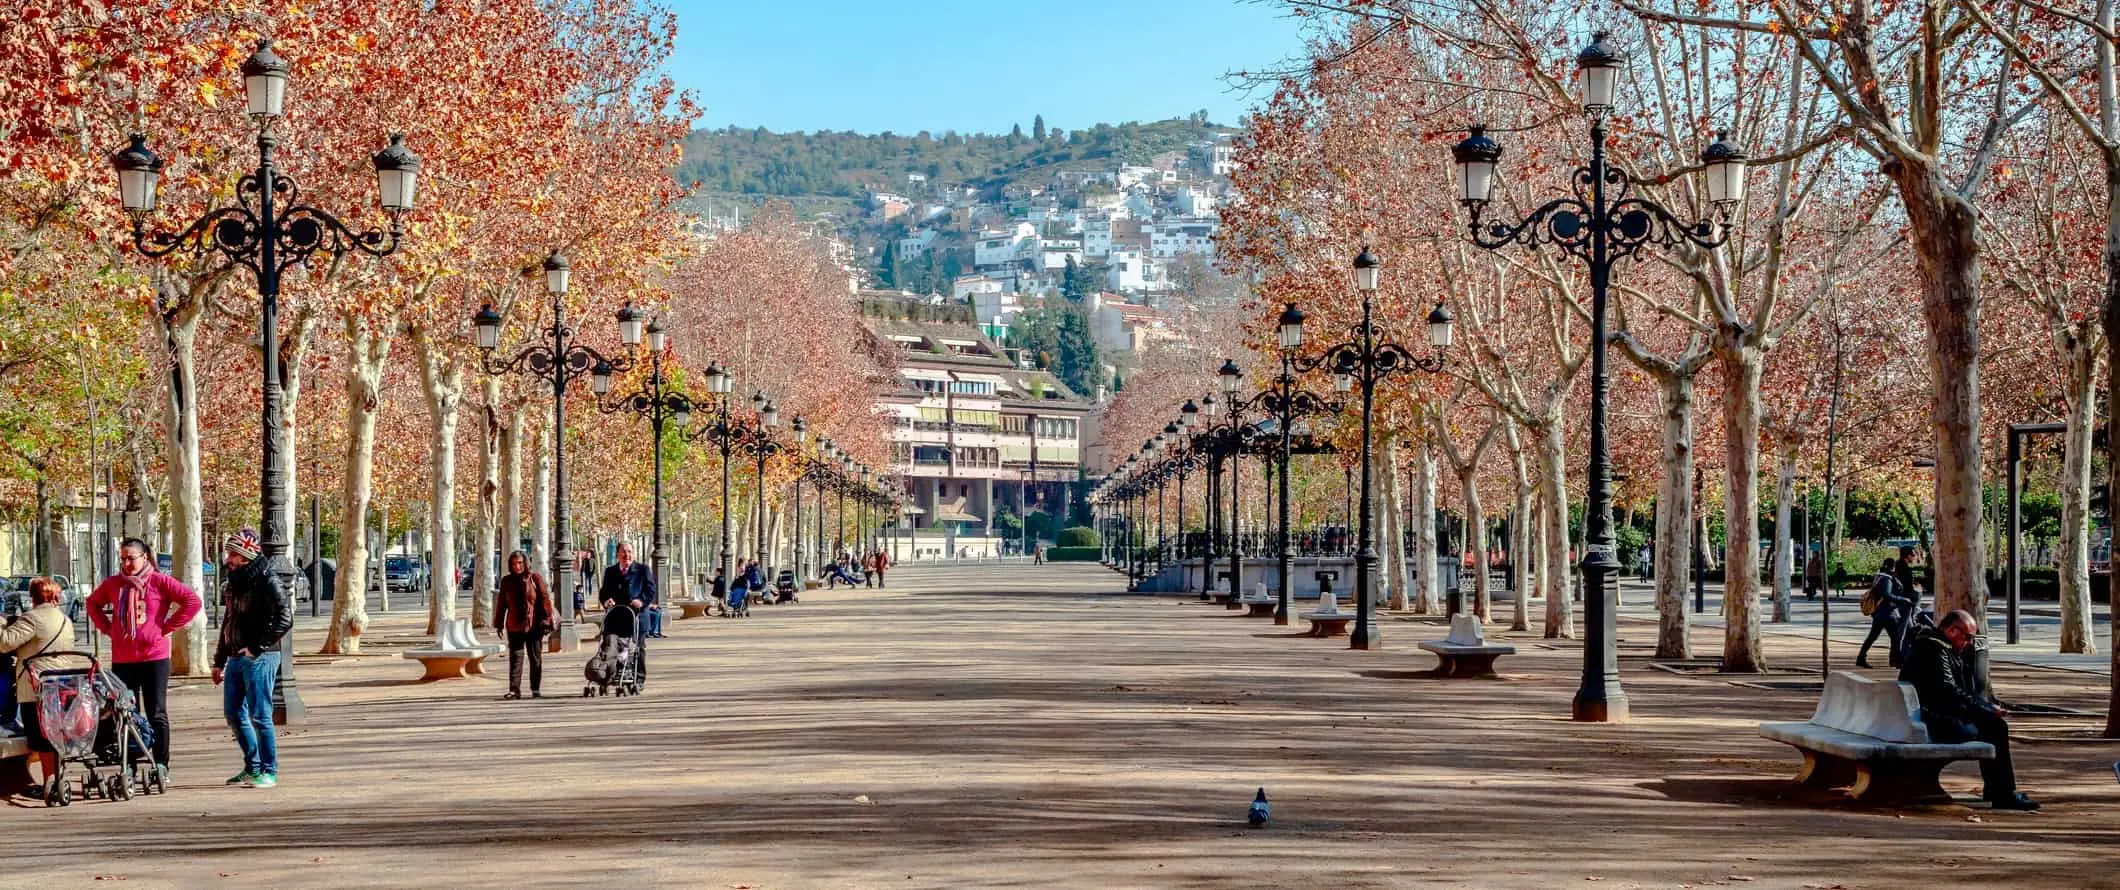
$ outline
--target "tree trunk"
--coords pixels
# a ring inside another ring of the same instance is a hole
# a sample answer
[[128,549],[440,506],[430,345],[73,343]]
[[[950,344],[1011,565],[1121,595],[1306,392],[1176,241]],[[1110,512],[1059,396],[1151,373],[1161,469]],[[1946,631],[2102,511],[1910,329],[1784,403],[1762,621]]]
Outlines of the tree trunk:
[[1693,442],[1694,381],[1691,374],[1671,379],[1663,387],[1663,418],[1660,455],[1662,472],[1657,496],[1656,535],[1653,557],[1659,623],[1657,657],[1661,659],[1691,659],[1690,628],[1686,602],[1692,567],[1694,499],[1691,483],[1694,471]]
[[[2107,278],[2101,316],[2107,358],[2105,370],[2106,418],[2120,418],[2120,154],[2107,149],[2103,157],[2107,182],[2107,233],[2103,253],[2103,261]],[[2109,672],[2108,716],[2103,735],[2108,738],[2120,738],[2120,621],[2109,622],[2111,665]],[[2110,517],[2112,492],[2120,492],[2120,459],[2116,459],[2113,435],[2109,429],[2106,447],[2106,477]],[[2108,571],[2108,603],[2120,609],[2120,571]]]
[[483,378],[481,416],[483,420],[480,486],[478,494],[478,512],[473,533],[473,575],[471,595],[472,622],[475,627],[487,627],[491,622],[493,591],[498,577],[497,548],[501,539],[501,497],[502,449],[505,427],[502,416],[500,379],[492,374]]
[[1388,608],[1402,612],[1411,608],[1411,591],[1417,580],[1419,565],[1409,557],[1404,527],[1404,494],[1398,470],[1400,447],[1396,437],[1385,442],[1381,472],[1382,496],[1378,519],[1383,533],[1385,560],[1390,570],[1380,572],[1390,581]]
[[1923,285],[1923,314],[1928,327],[1934,439],[1936,544],[1932,549],[1935,605],[1938,615],[1963,608],[1985,621],[1984,541],[1981,534],[1981,462],[1979,384],[1979,248],[1976,211],[1931,165],[1895,160],[1882,167],[1894,180],[1908,219],[1909,238]]
[[1543,552],[1540,568],[1540,579],[1546,601],[1544,637],[1574,639],[1573,610],[1568,588],[1569,568],[1568,499],[1564,467],[1566,455],[1561,426],[1557,420],[1551,418],[1539,427],[1537,455],[1543,493],[1541,524]]
[[447,346],[435,342],[424,326],[416,324],[410,329],[419,354],[422,390],[430,419],[429,466],[428,542],[429,575],[428,634],[437,634],[442,625],[456,618],[455,587],[452,577],[456,561],[455,498],[456,444],[462,395],[462,369],[457,362],[442,353]]
[[1435,554],[1437,550],[1436,507],[1436,463],[1432,445],[1424,439],[1413,447],[1414,467],[1414,558],[1419,560],[1414,566],[1416,584],[1412,604],[1412,611],[1417,614],[1432,614],[1437,612],[1440,592],[1435,570]]
[[2095,654],[2088,556],[2089,512],[2093,427],[2096,421],[2096,395],[2098,355],[2094,338],[2080,335],[2072,325],[2056,338],[2064,362],[2066,411],[2062,470],[2059,482],[2061,501],[2059,552],[2055,561],[2058,570],[2060,623],[2059,652]]
[[523,520],[522,448],[526,431],[525,424],[525,408],[520,404],[514,404],[506,409],[500,438],[501,464],[501,510],[497,540],[504,556],[521,548]]
[[1779,457],[1776,497],[1774,555],[1772,570],[1773,585],[1772,596],[1773,609],[1771,621],[1785,624],[1791,620],[1792,567],[1794,562],[1794,529],[1792,523],[1792,501],[1795,496],[1795,476],[1798,457],[1796,442],[1790,441],[1783,444]]
[[377,423],[380,411],[383,367],[391,345],[387,331],[374,331],[360,316],[350,314],[345,318],[349,354],[345,377],[346,409],[345,422],[346,446],[341,490],[339,557],[331,619],[320,654],[359,654],[360,638],[369,623],[366,600],[371,558],[366,523],[373,491],[373,457]]
[[[533,472],[531,483],[531,513],[529,520],[531,531],[531,569],[546,580],[548,586],[555,584],[551,571],[552,549],[552,467],[551,430],[546,430],[537,437],[538,447],[534,447]],[[555,600],[566,598],[570,605],[558,606],[563,610],[571,608],[571,592],[550,587]]]
[[[1486,567],[1486,545],[1487,539],[1486,520],[1478,488],[1478,463],[1476,455],[1474,460],[1459,471],[1465,515],[1464,551],[1472,555],[1471,571],[1475,596],[1471,606],[1472,611],[1483,623],[1489,618],[1491,593]],[[1461,563],[1460,570],[1465,571]]]
[[1532,531],[1534,512],[1535,485],[1515,422],[1508,420],[1504,430],[1510,452],[1514,502],[1509,524],[1510,544],[1510,588],[1514,596],[1510,630],[1528,631],[1528,604],[1531,588],[1531,567],[1535,558]]
[[1726,534],[1723,611],[1725,622],[1725,643],[1722,668],[1725,672],[1758,673],[1766,669],[1760,637],[1757,500],[1760,364],[1758,352],[1748,345],[1718,346],[1718,361],[1724,377],[1723,414],[1726,455],[1724,505]]
[[[157,283],[166,304],[177,308],[149,315],[156,320],[170,362],[164,406],[164,425],[168,443],[165,463],[170,521],[172,574],[211,603],[219,591],[205,589],[202,568],[206,555],[203,537],[203,501],[198,408],[200,395],[195,356],[196,337],[205,306],[203,300],[170,291],[183,287],[171,276]],[[206,674],[210,664],[206,608],[193,621],[172,634],[171,672],[176,675],[194,676]]]

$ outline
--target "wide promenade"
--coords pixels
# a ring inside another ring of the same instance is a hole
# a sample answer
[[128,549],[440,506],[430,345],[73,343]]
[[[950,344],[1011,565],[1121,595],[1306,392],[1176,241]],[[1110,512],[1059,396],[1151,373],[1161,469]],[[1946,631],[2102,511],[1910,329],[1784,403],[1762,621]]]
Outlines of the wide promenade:
[[[174,693],[176,787],[170,795],[49,810],[17,798],[0,816],[0,887],[427,887],[660,886],[717,888],[1030,887],[1512,888],[1741,886],[1759,888],[2120,887],[2120,791],[2110,770],[2120,746],[2078,738],[2100,722],[2086,716],[2021,719],[2020,781],[2047,807],[2035,815],[1954,806],[1870,811],[1792,784],[1795,754],[1756,735],[1758,720],[1807,718],[1816,692],[1754,687],[1648,668],[1651,624],[1623,621],[1621,651],[1635,722],[1595,726],[1566,720],[1580,653],[1575,643],[1493,632],[1522,650],[1501,663],[1502,681],[1443,681],[1419,675],[1436,662],[1413,643],[1445,632],[1427,619],[1387,617],[1383,650],[1361,653],[1206,605],[1118,593],[1117,575],[1094,566],[899,568],[888,591],[809,592],[800,605],[756,608],[751,619],[677,621],[651,651],[649,689],[642,699],[579,699],[582,653],[554,658],[543,701],[501,702],[503,664],[486,677],[417,685],[418,667],[395,656],[420,639],[414,615],[384,617],[360,659],[300,659],[310,721],[281,735],[282,785],[269,791],[221,787],[238,766],[212,687],[197,682]],[[2104,676],[2003,664],[1995,677],[2005,699],[2085,710],[2102,709]],[[1816,642],[1769,634],[1770,656],[1807,665]],[[1244,809],[1259,785],[1273,801],[1271,826],[1247,830]],[[1977,771],[1962,763],[1945,773],[1946,788],[1965,797],[1978,790]],[[1713,652],[1720,632],[1703,628],[1696,644]]]

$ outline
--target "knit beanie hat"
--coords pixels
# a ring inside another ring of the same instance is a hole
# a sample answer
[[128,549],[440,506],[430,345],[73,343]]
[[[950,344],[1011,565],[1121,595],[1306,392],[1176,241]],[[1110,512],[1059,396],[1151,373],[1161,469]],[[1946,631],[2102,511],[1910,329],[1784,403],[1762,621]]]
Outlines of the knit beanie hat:
[[255,560],[260,556],[262,551],[257,532],[252,529],[245,528],[228,536],[223,544],[226,552],[243,556],[246,560]]

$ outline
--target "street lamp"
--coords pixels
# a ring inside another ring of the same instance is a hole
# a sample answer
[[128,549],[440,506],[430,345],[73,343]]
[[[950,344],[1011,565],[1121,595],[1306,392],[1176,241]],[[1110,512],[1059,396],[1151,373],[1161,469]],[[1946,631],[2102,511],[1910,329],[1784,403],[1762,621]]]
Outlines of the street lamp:
[[[133,247],[149,258],[159,259],[181,250],[200,256],[216,251],[232,263],[255,270],[260,300],[261,400],[261,557],[283,599],[291,603],[296,569],[289,555],[291,545],[293,450],[283,421],[285,396],[279,373],[278,304],[282,274],[322,250],[333,257],[357,252],[380,258],[395,251],[403,234],[403,215],[413,209],[420,158],[404,146],[402,134],[391,134],[389,145],[370,160],[377,177],[380,207],[389,215],[388,230],[357,232],[326,211],[299,202],[299,186],[275,168],[273,127],[283,111],[290,69],[272,50],[270,41],[261,41],[241,67],[248,113],[256,126],[257,167],[237,180],[237,204],[211,209],[178,232],[148,231],[147,221],[158,205],[158,186],[165,163],[148,148],[145,135],[135,134],[110,159],[118,179],[121,205],[131,218]],[[304,710],[295,686],[291,657],[282,657],[274,719],[281,724],[299,720]]]
[[1723,223],[1744,196],[1746,156],[1720,136],[1699,158],[1706,176],[1706,194],[1717,218],[1685,222],[1654,201],[1630,196],[1631,176],[1605,162],[1606,117],[1614,107],[1625,56],[1606,44],[1607,33],[1599,31],[1577,57],[1579,99],[1590,124],[1591,158],[1572,175],[1573,194],[1547,202],[1516,223],[1482,223],[1482,212],[1492,196],[1501,148],[1477,126],[1453,150],[1461,189],[1458,200],[1468,209],[1471,241],[1494,251],[1513,244],[1557,246],[1586,264],[1593,292],[1589,453],[1586,507],[1586,551],[1582,560],[1586,594],[1584,668],[1572,711],[1574,719],[1597,722],[1626,720],[1629,707],[1618,677],[1613,580],[1620,566],[1613,552],[1607,423],[1607,310],[1612,266],[1648,245],[1712,250],[1725,244],[1728,232]]
[[[1277,459],[1278,485],[1277,579],[1279,590],[1275,614],[1275,625],[1289,625],[1294,553],[1290,535],[1290,462],[1297,418],[1344,410],[1344,404],[1329,400],[1300,388],[1296,376],[1298,362],[1296,355],[1303,344],[1306,315],[1291,301],[1278,318],[1277,328],[1281,357],[1281,370],[1272,387],[1262,394],[1266,409],[1277,417],[1280,437]],[[1442,337],[1448,341],[1447,331]]]
[[[609,414],[626,411],[650,420],[653,474],[651,567],[657,592],[666,592],[667,557],[663,446],[665,421],[675,421],[680,427],[689,422],[691,401],[685,393],[669,384],[662,372],[662,361],[669,341],[659,320],[649,323],[646,329],[651,371],[639,390],[613,401],[606,401],[601,397],[609,392],[611,367],[608,362],[600,362],[597,367],[601,375],[592,370],[592,390],[597,391],[599,412]],[[622,339],[639,340],[638,313],[629,306],[620,312]]]
[[[1359,456],[1360,471],[1358,528],[1354,586],[1357,616],[1350,637],[1350,649],[1370,649],[1380,644],[1371,592],[1378,556],[1374,543],[1373,512],[1373,409],[1376,384],[1390,375],[1417,371],[1440,372],[1444,366],[1444,353],[1453,340],[1454,315],[1439,301],[1427,317],[1430,356],[1418,356],[1399,344],[1383,339],[1383,331],[1373,318],[1374,295],[1381,285],[1382,262],[1365,245],[1352,262],[1354,284],[1361,297],[1362,318],[1351,330],[1351,340],[1331,346],[1315,359],[1288,358],[1293,370],[1306,371],[1329,366],[1333,375],[1335,393],[1348,394],[1358,387],[1361,430]],[[1303,317],[1298,312],[1292,319],[1285,311],[1280,325],[1284,343],[1292,336],[1300,346]]]
[[[591,346],[570,343],[575,333],[564,321],[565,299],[570,283],[570,266],[564,256],[555,249],[541,263],[552,312],[552,324],[542,332],[550,337],[550,343],[531,344],[504,361],[495,358],[502,318],[488,303],[472,316],[476,342],[482,350],[482,370],[491,375],[518,373],[551,381],[553,396],[553,438],[551,552],[554,594],[564,591],[578,561],[573,554],[565,470],[565,398],[568,381],[590,375],[592,392],[599,397],[608,393],[612,374],[630,370],[635,362],[630,355],[607,358]],[[568,615],[563,615],[556,627],[549,651],[562,651],[579,643],[579,630]],[[624,327],[625,314],[634,312],[630,306],[619,313],[623,345],[630,347],[639,345],[639,327]]]

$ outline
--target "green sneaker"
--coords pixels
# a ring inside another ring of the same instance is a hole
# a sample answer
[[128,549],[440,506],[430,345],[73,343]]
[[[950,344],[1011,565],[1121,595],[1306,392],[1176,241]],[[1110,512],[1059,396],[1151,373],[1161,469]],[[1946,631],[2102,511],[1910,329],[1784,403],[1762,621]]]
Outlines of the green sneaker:
[[263,773],[254,776],[250,783],[250,787],[255,788],[271,788],[277,785],[276,774],[270,773]]
[[224,785],[232,786],[249,784],[255,776],[247,769],[224,781]]

